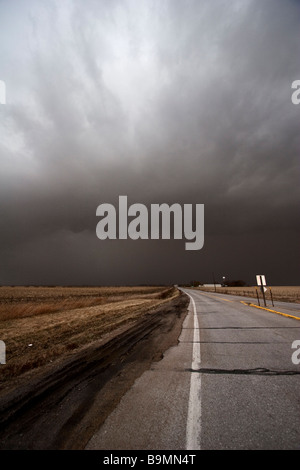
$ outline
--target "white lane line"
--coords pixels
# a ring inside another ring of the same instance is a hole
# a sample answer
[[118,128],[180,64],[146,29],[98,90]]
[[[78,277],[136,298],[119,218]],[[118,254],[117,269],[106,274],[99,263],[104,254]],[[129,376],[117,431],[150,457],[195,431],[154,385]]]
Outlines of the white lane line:
[[[201,419],[201,374],[196,372],[191,372],[190,389],[187,421],[186,434],[186,450],[200,450]],[[194,325],[193,340],[192,370],[199,370],[201,361],[200,348],[200,341],[199,324],[197,314],[196,306],[193,298],[186,291],[186,294],[190,297],[193,308]]]

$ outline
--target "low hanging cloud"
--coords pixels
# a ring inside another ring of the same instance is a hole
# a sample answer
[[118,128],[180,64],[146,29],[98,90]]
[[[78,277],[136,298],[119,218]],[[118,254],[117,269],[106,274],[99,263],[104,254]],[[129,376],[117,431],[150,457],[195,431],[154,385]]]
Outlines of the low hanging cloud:
[[[6,104],[0,105],[0,184],[2,269],[0,283],[68,284],[181,282],[210,277],[213,269],[218,277],[223,273],[252,282],[257,269],[269,273],[274,283],[299,283],[299,272],[296,264],[299,196],[299,108],[291,102],[291,83],[300,78],[299,53],[299,37],[300,5],[296,0],[278,1],[239,0],[181,1],[128,0],[97,1],[93,0],[45,1],[29,0],[21,4],[14,0],[0,3],[1,56],[0,77],[6,84]],[[205,203],[205,246],[191,256],[178,241],[99,241],[96,236],[96,207],[105,202],[117,205],[119,195],[127,195],[130,203]]]

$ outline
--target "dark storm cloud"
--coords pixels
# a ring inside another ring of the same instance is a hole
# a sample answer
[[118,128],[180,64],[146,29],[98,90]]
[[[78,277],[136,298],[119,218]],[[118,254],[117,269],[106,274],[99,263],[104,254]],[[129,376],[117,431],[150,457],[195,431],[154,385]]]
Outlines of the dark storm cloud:
[[[263,259],[257,267],[270,271],[280,283],[290,271],[287,282],[292,282],[298,272],[294,255],[298,248],[295,241],[299,226],[297,215],[299,199],[299,110],[291,101],[291,82],[300,78],[299,55],[299,35],[300,7],[296,1],[169,1],[76,1],[54,2],[30,0],[20,6],[16,1],[0,2],[1,55],[0,76],[7,85],[7,104],[1,107],[0,152],[1,246],[4,269],[0,277],[1,283],[70,283],[175,282],[177,278],[207,277],[214,265],[217,272],[226,270],[239,277],[254,276],[253,250]],[[120,194],[128,195],[130,202],[205,203],[205,248],[199,252],[185,253],[183,244],[172,242],[100,242],[96,237],[96,207],[103,202],[117,203]],[[241,264],[237,253],[245,253],[244,269]],[[278,267],[274,267],[274,257],[281,258]]]

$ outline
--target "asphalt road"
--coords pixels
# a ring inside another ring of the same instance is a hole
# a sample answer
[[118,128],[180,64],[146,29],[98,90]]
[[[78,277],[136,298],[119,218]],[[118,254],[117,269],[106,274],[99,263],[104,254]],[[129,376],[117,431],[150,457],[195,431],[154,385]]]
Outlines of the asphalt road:
[[249,299],[185,289],[190,298],[189,312],[184,321],[178,345],[168,349],[161,361],[155,363],[137,379],[101,427],[88,442],[86,449],[149,449],[153,450],[266,449],[300,449],[300,365],[292,362],[292,343],[300,338],[300,321],[292,317],[300,317],[300,305],[278,303],[267,308],[291,316],[284,316],[270,311],[249,306],[247,302],[255,303],[255,299]]

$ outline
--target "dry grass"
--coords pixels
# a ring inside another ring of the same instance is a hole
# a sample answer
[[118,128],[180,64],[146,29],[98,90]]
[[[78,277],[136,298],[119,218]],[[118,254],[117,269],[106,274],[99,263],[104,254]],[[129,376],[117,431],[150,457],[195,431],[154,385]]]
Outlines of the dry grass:
[[0,289],[0,339],[6,342],[6,365],[1,365],[0,390],[13,378],[17,377],[26,372],[54,361],[66,354],[99,339],[112,330],[136,319],[143,313],[177,295],[178,291],[173,288],[160,287],[96,288],[1,288]]
[[[277,301],[294,302],[300,302],[300,286],[273,286],[271,288],[273,299]],[[216,292],[218,293],[236,295],[251,297],[257,298],[256,289],[253,285],[252,287],[230,287],[216,288]],[[200,287],[196,288],[204,291],[209,291],[214,292],[214,287]],[[265,294],[267,300],[271,300],[270,290],[269,287]],[[260,299],[263,295],[259,292]]]
[[111,287],[99,287],[101,288],[88,287],[0,287],[0,321],[33,316],[68,310],[102,304],[119,300],[132,295],[139,296],[148,296],[162,294],[167,289],[163,287],[119,287],[115,288]]

